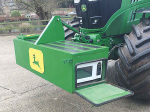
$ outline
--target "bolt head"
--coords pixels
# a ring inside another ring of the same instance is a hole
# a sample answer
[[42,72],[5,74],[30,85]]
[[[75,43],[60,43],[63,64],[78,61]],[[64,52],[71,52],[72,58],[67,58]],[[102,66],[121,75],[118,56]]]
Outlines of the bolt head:
[[98,39],[97,42],[100,42],[100,39]]

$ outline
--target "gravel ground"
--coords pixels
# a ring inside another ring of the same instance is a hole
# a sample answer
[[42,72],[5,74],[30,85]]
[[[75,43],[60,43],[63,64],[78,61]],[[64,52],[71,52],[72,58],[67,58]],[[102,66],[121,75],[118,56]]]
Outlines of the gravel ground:
[[[15,64],[15,57],[13,44],[13,40],[16,36],[0,36],[0,112],[149,112],[150,110],[150,102],[144,102],[132,99],[130,96],[130,98],[126,98],[98,107],[94,107],[89,103],[75,94],[71,94],[63,90],[49,82],[48,82],[32,73],[25,69]],[[116,83],[114,77],[116,73],[114,66],[115,61],[111,60],[108,64],[108,71],[107,76],[109,81],[112,82]]]

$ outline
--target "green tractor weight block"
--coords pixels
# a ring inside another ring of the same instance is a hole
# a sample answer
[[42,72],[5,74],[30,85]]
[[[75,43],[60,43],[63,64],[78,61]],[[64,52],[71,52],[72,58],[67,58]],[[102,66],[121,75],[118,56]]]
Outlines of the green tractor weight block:
[[14,39],[14,43],[16,59],[16,63],[21,66],[34,73],[46,80],[71,93],[76,93],[96,106],[106,103],[125,96],[129,96],[133,94],[133,92],[114,86],[110,84],[106,83],[106,72],[107,66],[108,52],[109,48],[108,47],[89,44],[75,42],[69,41],[64,40],[64,32],[62,23],[59,16],[53,17],[44,30],[41,35],[21,35]]

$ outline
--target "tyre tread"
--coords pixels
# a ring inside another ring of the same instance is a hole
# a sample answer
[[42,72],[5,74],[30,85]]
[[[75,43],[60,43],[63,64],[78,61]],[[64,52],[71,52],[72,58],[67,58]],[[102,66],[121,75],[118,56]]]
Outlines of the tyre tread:
[[[119,85],[124,86],[128,89],[132,90],[135,94],[134,93],[134,98],[139,99],[149,100],[150,98],[150,46],[149,41],[150,43],[150,37],[148,36],[150,32],[150,26],[146,26],[149,25],[150,25],[150,22],[147,18],[146,20],[142,20],[137,26],[133,25],[132,24],[133,31],[128,35],[130,36],[126,35],[124,37],[126,43],[123,47],[118,49],[118,53],[120,57],[120,61],[117,61],[115,65],[118,75],[117,74],[116,79],[119,84]],[[133,56],[133,52],[135,51],[135,53]],[[121,65],[123,66],[120,66]],[[128,84],[130,85],[127,85]]]
[[119,62],[116,62],[115,65],[117,71],[121,76],[123,78],[127,85],[131,84],[130,83],[127,78],[123,72],[120,67]]
[[129,75],[129,79],[131,79],[138,75],[139,74],[149,69],[150,69],[150,62],[142,66]]
[[138,59],[143,57],[150,53],[150,48],[148,49],[147,49],[135,56],[131,59],[130,63],[133,63],[137,61]]
[[124,67],[129,71],[131,70],[130,64],[129,63],[127,59],[121,50],[121,48],[119,48],[118,51],[118,53],[122,62]]
[[128,35],[125,34],[124,39],[127,45],[129,51],[131,55],[135,55],[135,53],[136,55],[135,50],[131,42],[128,38]]
[[147,44],[147,42],[150,42],[150,37],[147,37],[147,38],[140,40],[137,44],[136,42],[136,46],[135,44],[136,48],[138,48],[145,44]]
[[136,35],[137,39],[141,39],[141,34],[139,29],[136,25],[132,25],[132,28]]

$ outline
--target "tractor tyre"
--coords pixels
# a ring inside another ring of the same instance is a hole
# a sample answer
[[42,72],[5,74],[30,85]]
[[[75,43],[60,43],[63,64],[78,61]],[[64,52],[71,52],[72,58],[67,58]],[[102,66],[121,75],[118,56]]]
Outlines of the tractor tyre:
[[150,98],[150,21],[147,19],[142,19],[140,23],[137,25],[132,25],[132,32],[128,35],[126,35],[124,36],[125,44],[124,46],[119,48],[118,51],[120,58],[117,62],[116,60],[115,66],[118,73],[116,77],[116,80],[120,86],[124,87],[134,92],[134,98],[142,100],[149,100]]
[[[66,27],[64,27],[65,35],[65,40],[71,41],[71,38],[73,38],[75,34],[76,33]],[[78,19],[74,19],[74,20],[68,22],[68,24],[74,28],[79,31],[79,24]]]

